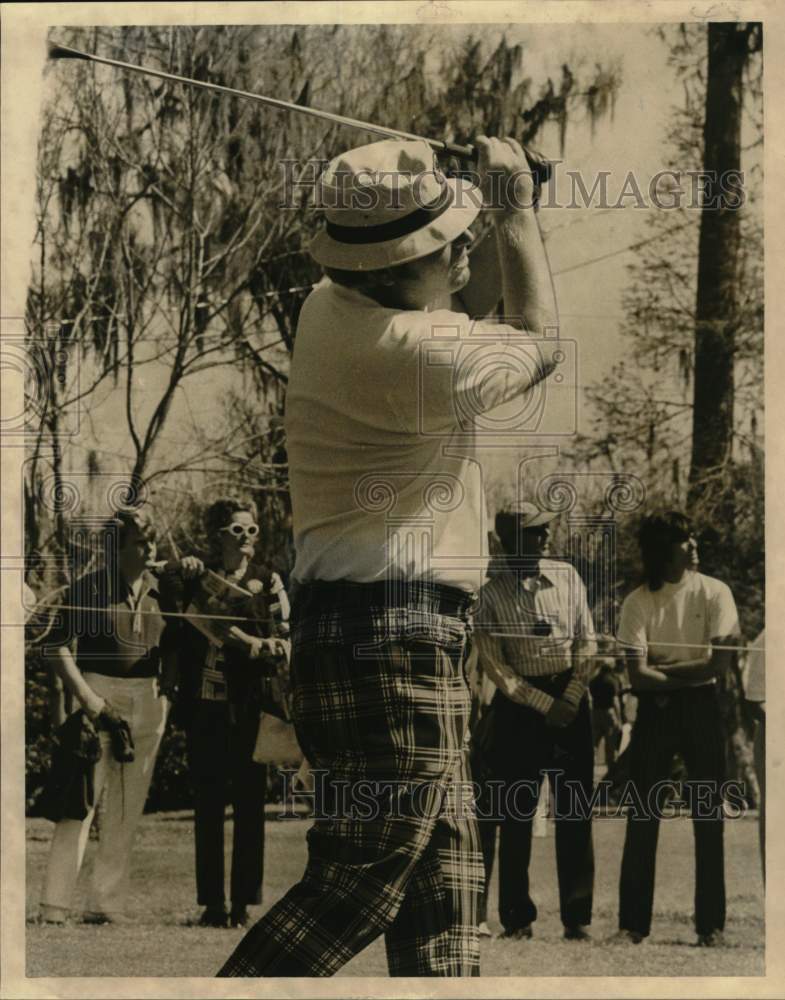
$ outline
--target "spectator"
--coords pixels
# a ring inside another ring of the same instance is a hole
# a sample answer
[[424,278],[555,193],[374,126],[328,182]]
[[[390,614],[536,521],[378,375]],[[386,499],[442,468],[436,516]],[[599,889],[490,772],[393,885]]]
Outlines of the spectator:
[[628,816],[620,885],[619,939],[638,944],[650,934],[654,893],[655,865],[661,803],[657,801],[659,782],[664,793],[671,793],[671,767],[676,752],[682,755],[689,777],[685,791],[692,807],[696,857],[695,924],[700,947],[722,945],[725,914],[722,783],[724,776],[724,741],[715,680],[731,666],[733,652],[722,647],[739,635],[737,610],[731,591],[723,582],[699,573],[697,545],[689,518],[673,511],[645,517],[638,534],[645,582],[624,599],[618,630],[619,641],[625,646],[631,686],[639,701],[629,749],[630,777],[645,808],[643,816],[633,808]]
[[[210,927],[245,926],[249,918],[247,907],[261,903],[264,865],[264,836],[267,767],[252,760],[265,692],[265,677],[274,667],[273,655],[289,612],[288,600],[280,576],[253,559],[259,530],[254,502],[223,497],[208,508],[205,519],[210,551],[204,560],[190,555],[164,574],[162,589],[166,610],[206,607],[203,583],[207,570],[255,595],[240,610],[252,621],[236,625],[195,618],[196,626],[181,619],[175,627],[179,634],[177,662],[166,659],[165,686],[177,699],[177,714],[186,731],[188,762],[195,806],[194,829],[197,903],[204,908],[198,924]],[[234,811],[230,885],[231,908],[227,914],[225,896],[224,829],[226,801],[230,800]],[[214,642],[198,626],[214,634]]]
[[[548,558],[550,525],[557,515],[542,511],[531,503],[520,503],[515,509],[498,512],[495,527],[507,555],[506,567],[483,586],[476,621],[476,636],[481,664],[498,688],[492,703],[489,761],[494,777],[517,789],[515,795],[503,798],[499,843],[499,913],[504,937],[531,939],[538,910],[530,895],[529,870],[533,820],[545,772],[553,785],[560,912],[566,940],[587,941],[591,921],[594,868],[590,812],[580,808],[575,786],[581,788],[585,802],[590,802],[593,783],[593,749],[587,685],[594,630],[583,583],[572,565]],[[480,822],[483,841],[496,837],[494,823]],[[492,857],[492,846],[484,849],[484,858]]]
[[40,918],[47,923],[64,923],[70,914],[74,889],[84,854],[97,800],[105,792],[100,838],[84,920],[89,923],[109,923],[122,919],[125,908],[133,838],[142,814],[169,705],[158,689],[159,645],[165,627],[158,603],[157,580],[145,567],[155,558],[155,530],[143,510],[120,510],[105,524],[105,566],[76,580],[65,593],[59,626],[51,632],[47,642],[59,677],[100,731],[101,755],[95,766],[93,806],[82,821],[65,818],[56,823],[48,860]]

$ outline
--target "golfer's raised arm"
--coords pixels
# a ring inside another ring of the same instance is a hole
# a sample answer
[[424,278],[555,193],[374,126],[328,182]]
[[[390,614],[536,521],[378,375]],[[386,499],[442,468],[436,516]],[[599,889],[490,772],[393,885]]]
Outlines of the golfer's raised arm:
[[492,213],[495,239],[486,238],[472,255],[472,279],[459,296],[467,312],[475,317],[489,314],[503,297],[505,316],[511,324],[536,336],[557,325],[558,315],[550,270],[533,203],[534,188],[529,165],[519,143],[513,139],[491,139],[481,136],[476,139],[478,166],[486,210]]

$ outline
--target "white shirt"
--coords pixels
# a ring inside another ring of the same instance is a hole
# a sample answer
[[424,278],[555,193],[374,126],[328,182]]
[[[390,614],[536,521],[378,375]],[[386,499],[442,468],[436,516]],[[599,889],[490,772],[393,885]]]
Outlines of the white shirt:
[[37,600],[37,596],[31,587],[24,581],[22,581],[23,594],[22,605],[23,603],[24,619],[26,624],[34,610]]
[[[471,322],[468,316],[447,310],[425,311],[388,309],[362,294],[325,280],[305,300],[299,319],[286,403],[286,426],[296,559],[293,575],[298,581],[347,579],[358,582],[423,578],[469,591],[477,590],[485,577],[487,562],[487,522],[480,467],[474,459],[475,435],[470,417],[521,395],[530,378],[537,349],[530,350],[528,368],[520,363],[524,334],[510,326]],[[499,355],[513,359],[511,364],[499,364]]]
[[647,654],[665,656],[684,661],[693,660],[701,655],[701,646],[710,647],[711,640],[740,634],[737,609],[730,588],[723,582],[695,571],[687,571],[679,583],[664,583],[658,591],[651,591],[647,585],[640,586],[626,597],[622,606],[617,635],[621,644],[638,648],[643,656]]

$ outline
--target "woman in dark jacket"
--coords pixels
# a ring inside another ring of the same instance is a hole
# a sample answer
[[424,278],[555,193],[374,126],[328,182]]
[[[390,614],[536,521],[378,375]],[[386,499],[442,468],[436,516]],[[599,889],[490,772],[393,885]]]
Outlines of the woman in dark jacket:
[[[224,498],[213,503],[206,512],[205,521],[211,552],[205,560],[192,556],[181,559],[179,572],[165,572],[161,590],[168,610],[197,612],[191,622],[179,618],[176,682],[177,711],[187,737],[187,750],[195,807],[195,849],[197,902],[205,908],[198,923],[206,927],[245,926],[249,919],[246,906],[261,903],[264,850],[264,811],[268,769],[252,760],[261,713],[269,681],[285,653],[280,638],[286,632],[289,606],[279,574],[253,561],[258,528],[254,502]],[[234,817],[230,889],[231,910],[226,912],[224,879],[224,807],[230,798]],[[226,615],[225,598],[209,596],[226,585],[234,596],[231,613],[238,616],[237,623],[213,618],[198,618],[198,613]],[[174,679],[165,665],[163,685],[170,686]]]

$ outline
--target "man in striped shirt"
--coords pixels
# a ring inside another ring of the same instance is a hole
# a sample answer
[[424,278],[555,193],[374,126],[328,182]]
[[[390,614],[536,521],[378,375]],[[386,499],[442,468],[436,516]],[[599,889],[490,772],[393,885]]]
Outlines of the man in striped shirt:
[[[493,721],[488,760],[496,777],[503,782],[496,800],[500,817],[499,870],[499,913],[505,937],[530,938],[538,911],[530,895],[528,870],[531,851],[532,822],[545,773],[551,782],[555,807],[557,867],[564,938],[586,941],[591,918],[594,870],[590,803],[593,781],[593,746],[589,705],[586,694],[594,631],[583,582],[569,563],[548,558],[550,526],[556,516],[529,503],[518,503],[514,509],[499,511],[494,524],[505,552],[497,571],[482,589],[475,624],[481,667],[499,688],[492,703]],[[495,823],[480,821],[483,838],[495,838]]]

